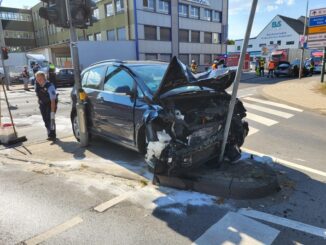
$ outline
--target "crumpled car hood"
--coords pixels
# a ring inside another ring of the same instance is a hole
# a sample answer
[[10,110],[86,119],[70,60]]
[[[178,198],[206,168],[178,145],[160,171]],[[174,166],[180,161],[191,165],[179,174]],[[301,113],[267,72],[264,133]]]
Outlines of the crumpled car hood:
[[235,78],[236,70],[229,69],[211,70],[201,73],[197,74],[193,74],[177,57],[173,57],[163,77],[159,87],[155,93],[153,98],[157,98],[161,95],[167,92],[176,88],[187,86],[198,86],[207,87],[216,90],[224,90],[231,86]]

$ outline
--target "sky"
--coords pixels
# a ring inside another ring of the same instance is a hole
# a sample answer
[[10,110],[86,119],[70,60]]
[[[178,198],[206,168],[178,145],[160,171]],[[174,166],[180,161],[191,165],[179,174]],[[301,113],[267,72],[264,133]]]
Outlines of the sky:
[[[294,18],[297,18],[305,14],[306,10],[306,0],[258,0],[258,5],[251,35],[251,37],[256,37],[268,23],[278,14]],[[240,39],[244,38],[244,34],[246,29],[247,24],[252,0],[229,0],[229,30],[228,34],[230,39]],[[40,0],[2,0],[2,6],[21,8],[34,6]],[[325,7],[326,9],[326,0],[309,0],[309,9],[313,9]],[[209,0],[212,1],[220,1],[218,0]]]

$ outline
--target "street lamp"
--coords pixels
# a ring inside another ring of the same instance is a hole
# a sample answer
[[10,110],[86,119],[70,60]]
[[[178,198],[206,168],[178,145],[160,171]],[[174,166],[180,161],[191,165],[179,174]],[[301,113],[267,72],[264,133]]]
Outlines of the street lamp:
[[307,0],[306,7],[306,12],[304,25],[303,36],[303,44],[302,48],[300,64],[299,73],[299,79],[303,78],[302,77],[302,67],[303,63],[304,53],[305,48],[304,45],[306,38],[307,22],[308,8],[309,4],[309,0]]

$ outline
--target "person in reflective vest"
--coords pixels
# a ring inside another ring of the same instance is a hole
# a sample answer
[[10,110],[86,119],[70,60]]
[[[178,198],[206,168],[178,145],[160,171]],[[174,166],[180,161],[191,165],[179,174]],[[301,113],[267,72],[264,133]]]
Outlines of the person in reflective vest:
[[265,62],[263,58],[261,58],[259,62],[259,75],[264,77]]
[[310,75],[312,76],[314,72],[315,68],[315,64],[313,60],[314,59],[311,59],[309,67]]
[[267,77],[270,78],[268,77],[274,78],[275,63],[272,59],[270,62],[269,60],[268,68],[268,72]]
[[56,87],[54,88],[58,87],[56,85],[56,72],[55,74],[56,69],[55,65],[50,62],[49,65],[48,75],[49,81]]
[[55,115],[57,108],[57,96],[56,91],[54,85],[47,80],[44,72],[40,71],[38,71],[35,75],[36,80],[35,89],[36,94],[38,98],[38,101],[40,110],[45,126],[47,130],[48,140],[54,141],[56,138]]

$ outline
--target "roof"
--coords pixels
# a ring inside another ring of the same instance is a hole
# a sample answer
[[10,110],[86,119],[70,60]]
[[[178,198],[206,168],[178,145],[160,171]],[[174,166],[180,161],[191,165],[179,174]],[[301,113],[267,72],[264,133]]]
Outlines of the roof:
[[281,19],[289,25],[293,30],[299,34],[303,34],[304,30],[304,23],[299,19],[295,19],[280,15],[278,15]]

